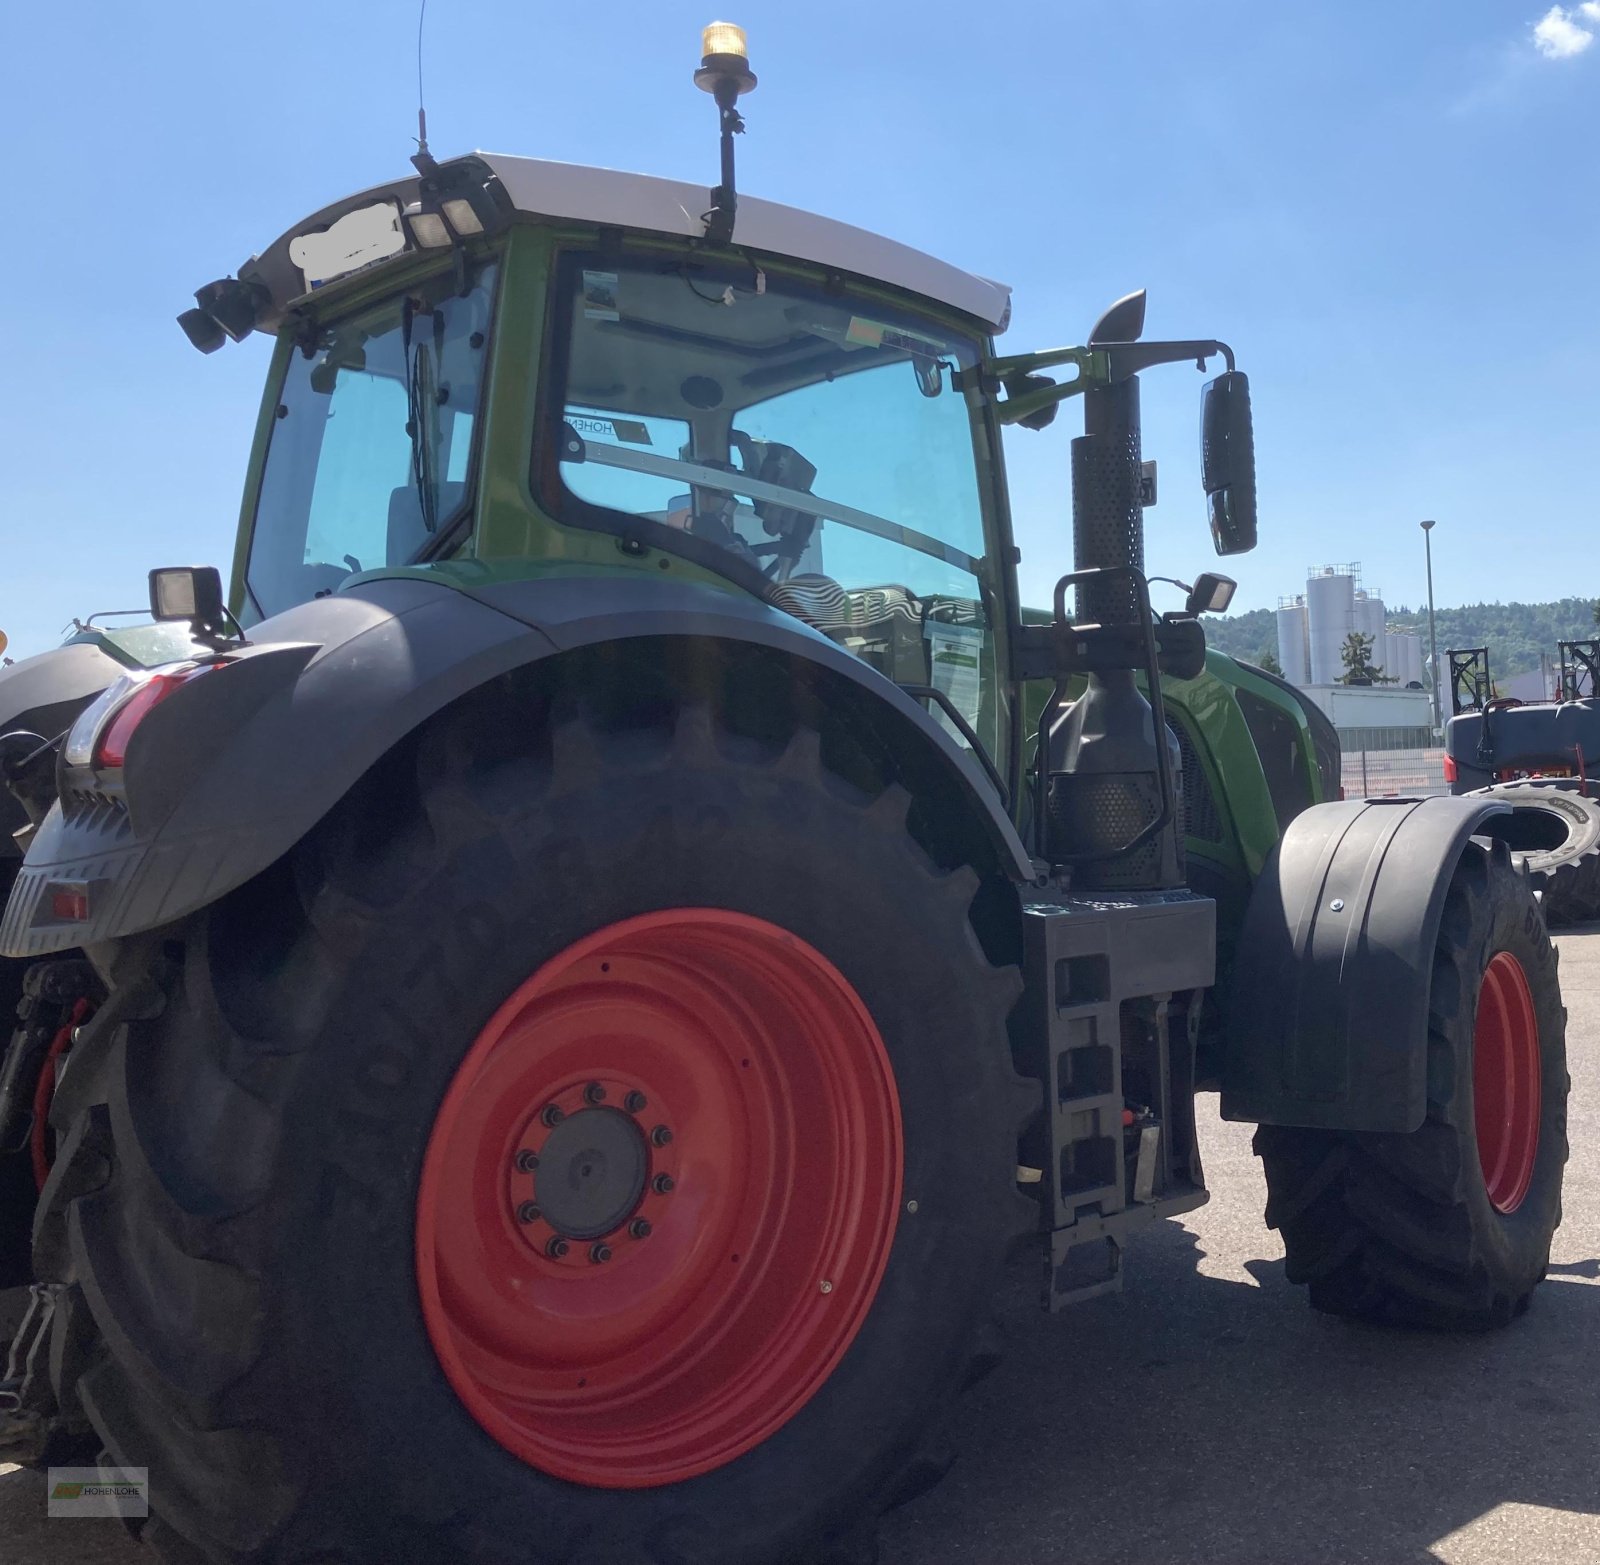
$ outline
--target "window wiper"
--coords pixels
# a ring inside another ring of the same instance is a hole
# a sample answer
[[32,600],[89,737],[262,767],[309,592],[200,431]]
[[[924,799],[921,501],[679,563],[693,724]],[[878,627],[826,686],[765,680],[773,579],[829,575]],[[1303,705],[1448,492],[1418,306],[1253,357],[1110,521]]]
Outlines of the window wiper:
[[[437,526],[433,465],[432,421],[436,400],[432,385],[434,370],[426,345],[418,342],[413,350],[413,301],[407,297],[402,307],[402,338],[408,413],[406,429],[411,446],[412,477],[417,490],[419,511],[426,533],[433,534]],[[442,319],[435,313],[435,337],[442,336]]]

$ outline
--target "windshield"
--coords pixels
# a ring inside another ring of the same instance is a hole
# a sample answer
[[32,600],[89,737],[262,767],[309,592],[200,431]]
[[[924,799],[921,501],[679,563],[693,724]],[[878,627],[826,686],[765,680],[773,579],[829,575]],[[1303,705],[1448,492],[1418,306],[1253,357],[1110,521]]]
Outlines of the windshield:
[[632,261],[569,255],[562,265],[555,375],[561,386],[557,461],[544,467],[545,500],[563,520],[618,530],[713,565],[838,640],[901,684],[937,686],[980,733],[993,719],[993,640],[980,581],[986,542],[975,458],[973,417],[955,377],[978,362],[979,344],[934,319],[736,266],[725,272],[680,259]]
[[260,614],[269,615],[333,589],[354,572],[409,563],[449,544],[470,500],[471,457],[492,303],[494,267],[486,264],[470,274],[465,292],[454,277],[442,278],[326,327],[293,353],[280,394],[256,508],[247,574],[251,597]]

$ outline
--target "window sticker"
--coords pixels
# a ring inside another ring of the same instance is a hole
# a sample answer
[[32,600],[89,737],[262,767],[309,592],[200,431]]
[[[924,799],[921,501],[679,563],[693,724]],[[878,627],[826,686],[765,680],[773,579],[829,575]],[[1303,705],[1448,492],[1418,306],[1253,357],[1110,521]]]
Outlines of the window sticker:
[[[981,659],[985,632],[981,628],[930,620],[925,627],[933,686],[947,696],[969,725],[975,729],[979,720],[981,701]],[[935,707],[931,714],[952,736],[966,743],[943,709]]]
[[876,348],[881,346],[885,329],[884,325],[861,318],[852,316],[845,335],[846,342],[852,345]]
[[618,321],[620,317],[618,306],[618,276],[617,272],[584,269],[583,274],[583,311],[585,319],[607,321]]
[[895,350],[936,357],[941,356],[947,351],[945,345],[937,338],[904,328],[852,316],[845,333],[845,344],[853,346]]
[[575,414],[569,411],[566,420],[579,436],[611,443],[652,446],[653,442],[648,426],[640,420]]

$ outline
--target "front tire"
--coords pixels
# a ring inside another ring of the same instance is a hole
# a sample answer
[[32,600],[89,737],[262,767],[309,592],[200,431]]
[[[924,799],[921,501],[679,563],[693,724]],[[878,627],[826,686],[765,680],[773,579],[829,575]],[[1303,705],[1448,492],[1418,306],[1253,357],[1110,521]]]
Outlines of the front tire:
[[1429,1002],[1426,1118],[1410,1135],[1340,1133],[1263,1125],[1254,1138],[1268,1184],[1267,1222],[1283,1235],[1289,1281],[1308,1285],[1312,1306],[1326,1312],[1378,1321],[1463,1331],[1503,1325],[1524,1311],[1547,1266],[1552,1235],[1560,1222],[1562,1173],[1567,1156],[1565,1018],[1557,977],[1557,956],[1536,905],[1502,845],[1487,850],[1470,843],[1451,878],[1434,953]]
[[[153,1540],[176,1558],[263,1562],[529,1561],[529,1565],[763,1565],[863,1547],[877,1512],[932,1474],[924,1447],[985,1352],[994,1277],[1025,1212],[1013,1185],[1020,1094],[1004,1032],[1018,977],[988,960],[973,922],[981,878],[970,868],[938,869],[910,831],[911,795],[892,781],[872,796],[834,770],[818,729],[800,721],[781,744],[735,732],[712,704],[641,701],[620,718],[558,713],[540,739],[493,704],[435,728],[341,807],[291,859],[186,927],[165,1014],[129,1028],[71,1142],[109,1160],[111,1179],[63,1206],[72,1264],[101,1343],[81,1398],[117,1460],[152,1469]],[[576,1188],[588,1165],[549,1150],[548,1106],[627,1119],[593,1138],[649,1201]],[[694,1066],[676,1069],[612,1000],[651,988]],[[536,1193],[522,1154],[549,1155],[574,1188]],[[818,1030],[795,1019],[823,1005],[838,1048],[817,1057]],[[745,1102],[751,1074],[770,1100],[760,1115]],[[671,1113],[673,1140],[657,1147],[649,1133]],[[751,988],[738,973],[764,963],[769,981]],[[709,1146],[717,1124],[744,1153]],[[753,943],[718,947],[734,926]]]

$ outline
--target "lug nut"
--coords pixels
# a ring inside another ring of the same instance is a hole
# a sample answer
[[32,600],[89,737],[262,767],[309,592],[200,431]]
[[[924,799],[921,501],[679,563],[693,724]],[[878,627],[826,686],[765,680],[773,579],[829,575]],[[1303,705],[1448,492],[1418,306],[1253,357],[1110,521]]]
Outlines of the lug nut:
[[541,1120],[546,1127],[553,1128],[564,1120],[565,1114],[558,1104],[553,1103],[546,1106],[541,1115]]
[[597,1242],[591,1248],[589,1254],[591,1262],[595,1264],[601,1264],[609,1261],[612,1257],[612,1249],[603,1242]]
[[675,1188],[675,1182],[673,1177],[665,1173],[660,1173],[652,1180],[652,1187],[657,1194],[668,1194]]
[[657,1125],[651,1132],[650,1138],[653,1145],[660,1147],[665,1147],[673,1140],[673,1132],[665,1125]]
[[568,1254],[570,1247],[566,1239],[557,1236],[549,1240],[545,1247],[546,1254],[552,1258],[559,1259]]
[[603,1085],[597,1082],[591,1082],[585,1088],[583,1094],[584,1100],[591,1105],[597,1105],[605,1101],[607,1094]]
[[519,1172],[530,1173],[536,1170],[539,1164],[539,1160],[536,1153],[528,1149],[522,1149],[516,1154],[515,1167]]
[[644,1094],[637,1090],[631,1090],[626,1095],[623,1101],[624,1108],[631,1114],[637,1114],[647,1107],[648,1100]]
[[540,1209],[534,1201],[525,1201],[518,1207],[517,1216],[520,1223],[529,1224],[538,1221],[542,1215]]
[[647,1219],[639,1218],[630,1223],[628,1231],[631,1237],[637,1240],[641,1240],[648,1237],[652,1231],[652,1225]]

